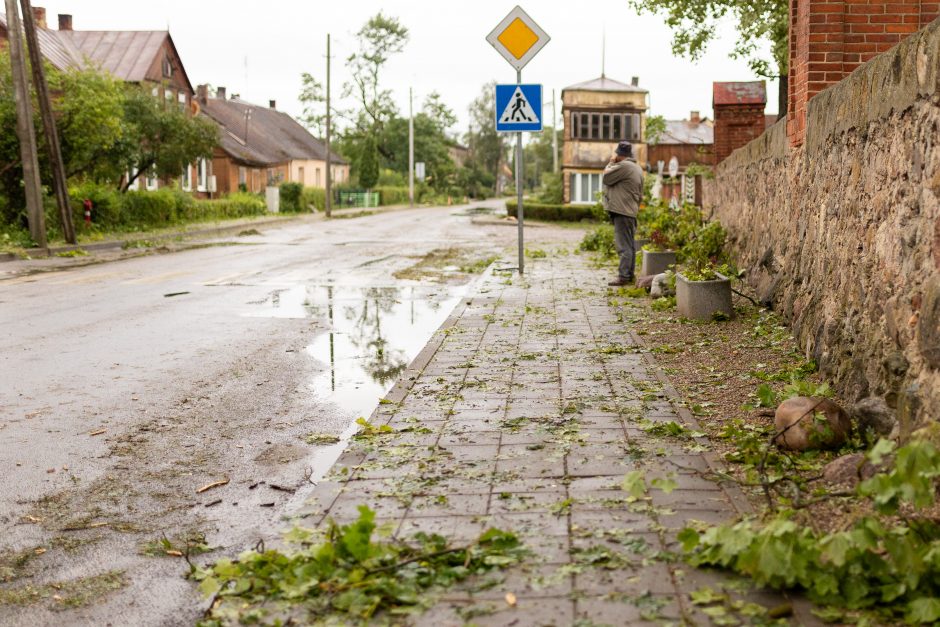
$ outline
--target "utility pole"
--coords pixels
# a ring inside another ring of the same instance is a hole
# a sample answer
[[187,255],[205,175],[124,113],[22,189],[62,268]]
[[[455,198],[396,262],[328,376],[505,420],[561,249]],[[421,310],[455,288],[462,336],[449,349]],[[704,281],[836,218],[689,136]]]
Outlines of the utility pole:
[[27,211],[30,233],[33,240],[40,248],[47,247],[37,152],[29,90],[22,47],[22,32],[16,0],[5,0],[10,53],[11,59],[17,122],[17,134],[20,146]]
[[[524,174],[523,163],[523,136],[522,132],[517,132],[516,155],[516,176],[517,198],[518,265],[518,270],[521,277],[524,273],[524,219],[523,196],[523,178]],[[516,83],[522,85],[522,74],[521,69],[517,69]]]
[[412,88],[409,86],[409,197],[410,207],[414,208],[415,201],[414,184],[414,122],[413,111]]
[[325,205],[325,213],[327,218],[331,218],[332,198],[332,171],[331,138],[331,114],[330,91],[330,83],[331,79],[330,72],[331,63],[330,40],[330,33],[327,34],[326,58],[326,125],[325,140],[326,152]]
[[556,103],[555,94],[555,88],[552,91],[553,131],[553,136],[552,140],[553,144],[553,172],[557,174],[559,170],[558,135]]
[[39,41],[30,0],[21,0],[23,19],[34,84],[38,98],[40,113],[52,168],[53,186],[61,219],[64,238],[70,244],[77,244],[70,206],[65,172],[57,130],[43,64]]

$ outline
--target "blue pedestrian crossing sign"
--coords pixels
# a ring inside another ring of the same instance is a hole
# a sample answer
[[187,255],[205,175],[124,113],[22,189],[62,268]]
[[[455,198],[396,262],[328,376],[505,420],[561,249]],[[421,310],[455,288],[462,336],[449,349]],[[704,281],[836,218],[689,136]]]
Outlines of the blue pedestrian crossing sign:
[[543,131],[542,116],[542,84],[497,84],[495,93],[496,128],[497,132],[539,132]]

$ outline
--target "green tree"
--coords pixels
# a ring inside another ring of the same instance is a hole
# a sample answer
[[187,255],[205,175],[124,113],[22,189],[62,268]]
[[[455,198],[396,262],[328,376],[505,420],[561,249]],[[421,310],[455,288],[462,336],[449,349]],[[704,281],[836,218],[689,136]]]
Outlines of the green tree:
[[[448,148],[452,142],[448,134],[449,129],[456,123],[456,117],[453,112],[442,100],[438,93],[432,92],[425,100],[421,111],[414,116],[414,132],[415,161],[426,163],[426,182],[435,189],[442,191],[454,184],[455,167]],[[382,142],[390,148],[391,154],[385,163],[393,170],[402,174],[407,179],[409,162],[408,157],[408,119],[395,116],[387,123]]]
[[366,134],[363,140],[359,145],[360,150],[358,176],[360,186],[367,189],[374,187],[378,181],[379,173],[379,169],[378,156],[376,150],[376,142],[373,134]]
[[[401,24],[397,18],[387,16],[381,12],[370,18],[357,34],[358,50],[348,57],[347,64],[352,79],[344,85],[344,97],[353,96],[357,102],[358,112],[354,119],[354,124],[359,135],[370,133],[376,138],[381,132],[383,127],[395,114],[396,110],[390,90],[382,88],[380,79],[384,67],[392,56],[401,52],[409,38],[408,29]],[[378,149],[384,156],[389,156],[388,147],[379,145]]]
[[309,73],[305,72],[301,74],[302,85],[301,92],[298,98],[303,107],[300,121],[319,137],[323,137],[325,133],[325,123],[326,119],[325,108],[325,91],[322,83],[315,78]]
[[[717,26],[719,21],[728,16],[737,24],[738,36],[731,57],[746,60],[751,69],[759,76],[780,79],[780,114],[786,113],[787,74],[788,70],[789,0],[628,0],[629,5],[638,11],[664,15],[666,24],[673,30],[672,48],[674,52],[695,60],[699,59],[718,32]],[[771,57],[767,58],[759,54],[759,49],[768,41],[771,46]]]
[[[545,126],[542,133],[533,133],[524,148],[524,155],[523,162],[525,170],[525,185],[527,189],[535,189],[546,183],[545,176],[553,174],[553,166],[554,162],[553,153],[553,127]],[[561,152],[563,140],[559,136],[559,153]]]
[[122,141],[115,153],[115,165],[123,171],[131,172],[121,187],[123,192],[140,176],[153,169],[160,178],[178,178],[185,167],[200,158],[210,158],[214,148],[218,143],[218,128],[215,123],[203,117],[192,117],[175,106],[167,106],[136,86],[128,86],[124,106],[124,133]]
[[469,110],[471,121],[471,127],[466,137],[466,142],[470,150],[470,160],[467,166],[475,173],[472,179],[479,182],[487,180],[495,193],[501,166],[505,163],[506,145],[502,135],[495,131],[495,102],[494,98],[495,82],[491,82],[484,85],[480,94],[470,105]]
[[651,145],[657,145],[666,129],[666,121],[664,117],[660,115],[647,115],[645,119],[645,138],[647,143]]

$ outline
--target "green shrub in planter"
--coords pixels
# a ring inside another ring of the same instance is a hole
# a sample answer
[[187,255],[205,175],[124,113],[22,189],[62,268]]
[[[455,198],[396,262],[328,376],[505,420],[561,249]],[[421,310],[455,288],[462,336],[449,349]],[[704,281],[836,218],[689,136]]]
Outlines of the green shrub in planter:
[[303,184],[294,182],[285,182],[280,184],[280,212],[299,212],[305,209],[302,205]]
[[[598,221],[598,214],[595,205],[565,205],[547,204],[524,201],[524,217],[527,219],[547,221],[569,221],[573,222],[590,221],[594,222]],[[507,215],[512,216],[517,216],[517,203],[515,199],[506,200]]]

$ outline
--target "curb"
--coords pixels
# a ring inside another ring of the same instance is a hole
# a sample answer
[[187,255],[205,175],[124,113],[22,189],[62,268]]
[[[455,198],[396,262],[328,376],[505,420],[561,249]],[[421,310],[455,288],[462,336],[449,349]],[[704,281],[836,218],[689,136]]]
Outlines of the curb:
[[[689,428],[695,431],[702,431],[700,424],[691,412],[683,404],[684,398],[673,386],[639,335],[630,329],[629,335],[639,348],[648,367],[662,386],[664,392],[680,418]],[[741,516],[753,515],[755,511],[747,497],[738,485],[725,481],[716,482]],[[710,470],[716,474],[727,472],[725,465],[711,450],[702,454]]]
[[[268,226],[274,224],[289,223],[300,219],[301,215],[276,219],[270,218],[259,221],[188,231],[180,231],[147,237],[144,233],[140,233],[144,238],[154,242],[161,242],[181,237],[202,236],[206,235],[221,234],[247,227]],[[138,240],[134,239],[124,239],[82,244],[30,249],[26,250],[27,254],[48,258],[60,253],[65,253],[76,250],[93,251],[100,251],[122,249],[129,243]],[[18,256],[13,253],[3,253],[0,257],[0,262],[19,260]]]

